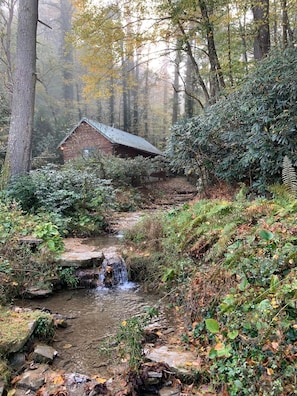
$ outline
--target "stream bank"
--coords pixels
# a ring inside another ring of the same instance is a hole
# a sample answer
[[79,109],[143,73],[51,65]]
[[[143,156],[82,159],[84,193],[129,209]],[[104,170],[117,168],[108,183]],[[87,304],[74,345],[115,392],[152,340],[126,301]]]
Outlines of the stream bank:
[[[48,396],[59,395],[64,396],[108,394],[116,395],[127,394],[159,394],[163,396],[175,394],[179,395],[183,389],[181,378],[193,381],[196,375],[196,370],[191,370],[199,365],[198,357],[176,345],[174,347],[166,345],[169,339],[175,335],[175,329],[160,319],[156,322],[151,324],[147,332],[151,335],[143,347],[146,352],[147,362],[142,365],[139,375],[130,377],[126,361],[115,365],[103,361],[99,354],[94,357],[93,371],[88,373],[84,372],[84,367],[74,367],[65,363],[66,357],[62,366],[58,366],[59,357],[55,357],[46,365],[33,360],[29,365],[26,370],[13,380],[14,387],[9,394],[18,396],[29,395]],[[128,228],[137,222],[144,213],[154,212],[155,208],[150,207],[140,212],[120,215],[114,219],[112,230],[118,232]],[[56,343],[61,343],[61,348],[65,356],[76,349],[76,360],[80,360],[82,348],[65,341],[66,331],[75,332],[71,325],[65,329],[58,329]],[[98,249],[90,246],[84,240],[68,239],[66,243],[66,252],[75,253],[93,252]],[[92,343],[85,343],[85,353],[92,349],[100,337],[95,330]],[[105,290],[109,307],[114,302],[116,293],[114,290]],[[76,306],[81,297],[80,291],[76,292],[70,291],[69,298]],[[39,308],[56,312],[58,307],[54,301],[52,309],[46,307],[46,303],[38,299]],[[84,326],[84,331],[77,335],[77,339],[83,340],[89,331],[89,326]],[[76,315],[68,311],[62,317],[69,317],[68,321],[76,320]],[[138,304],[144,303],[139,295],[137,288],[133,292]],[[167,198],[159,197],[163,203],[160,207],[165,208],[170,204]],[[121,303],[125,303],[124,293],[119,289]],[[91,312],[91,316],[95,323],[98,323],[98,317]],[[90,297],[94,291],[82,291]],[[126,318],[118,314],[119,321]],[[105,313],[101,306],[101,315]],[[178,201],[183,202],[184,198]]]

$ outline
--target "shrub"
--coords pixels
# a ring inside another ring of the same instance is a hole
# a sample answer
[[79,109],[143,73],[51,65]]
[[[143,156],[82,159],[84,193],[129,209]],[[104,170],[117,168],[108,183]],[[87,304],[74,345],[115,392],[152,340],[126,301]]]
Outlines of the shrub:
[[114,196],[114,191],[109,180],[101,179],[88,170],[78,171],[70,166],[65,166],[61,168],[53,165],[48,165],[38,170],[30,172],[30,175],[21,176],[11,181],[8,195],[21,203],[23,209],[29,212],[50,214],[51,218],[57,220],[57,224],[61,233],[69,232],[74,233],[74,229],[77,234],[98,234],[104,226],[104,211],[113,204]]
[[297,140],[296,136],[297,114],[297,92],[295,76],[297,72],[297,48],[289,48],[284,51],[276,51],[259,63],[257,69],[240,88],[206,110],[205,114],[184,121],[174,126],[168,140],[167,154],[171,161],[171,165],[174,170],[182,170],[186,174],[193,174],[204,186],[214,178],[222,179],[230,183],[244,182],[260,192],[264,191],[268,185],[281,181],[281,175],[283,160],[286,155],[291,159],[293,166],[297,165]]
[[161,172],[168,173],[169,171],[167,160],[161,156],[157,156],[153,158],[148,158],[140,156],[133,158],[125,158],[96,154],[98,155],[84,161],[80,160],[76,160],[73,165],[80,170],[87,169],[90,173],[95,173],[97,177],[110,180],[116,187],[129,186],[136,187],[146,183],[149,177],[152,172]]
[[[4,203],[0,201],[0,303],[5,303],[10,302],[13,298],[22,294],[25,288],[29,287],[30,285],[43,284],[50,281],[57,271],[53,264],[55,257],[60,253],[63,248],[63,244],[61,238],[57,232],[55,225],[46,222],[46,226],[41,217],[26,214],[14,203]],[[26,237],[38,237],[43,240],[43,243],[33,249],[31,243],[26,241]]]

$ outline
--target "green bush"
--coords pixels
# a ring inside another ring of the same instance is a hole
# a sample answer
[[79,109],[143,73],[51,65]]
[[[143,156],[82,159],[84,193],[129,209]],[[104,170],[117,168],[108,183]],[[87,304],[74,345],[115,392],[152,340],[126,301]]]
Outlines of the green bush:
[[207,109],[204,114],[182,122],[174,126],[168,140],[167,154],[171,161],[171,165],[174,170],[182,170],[188,175],[194,175],[204,187],[215,178],[221,179],[231,183],[244,182],[256,190],[263,192],[269,184],[281,182],[281,174],[284,156],[291,159],[293,166],[297,166],[297,140],[296,136],[297,114],[297,88],[295,76],[297,72],[297,48],[289,48],[284,51],[276,51],[259,63],[256,71],[249,75],[247,81],[238,89]]
[[162,156],[157,156],[153,158],[148,158],[140,156],[133,158],[124,158],[112,156],[108,156],[99,154],[87,160],[76,160],[72,165],[77,169],[82,170],[86,170],[100,178],[111,180],[114,186],[119,187],[136,187],[148,182],[149,175],[153,172],[161,172],[168,173],[169,171],[167,160]]
[[70,288],[75,288],[77,287],[79,283],[79,279],[75,274],[75,269],[72,267],[59,267],[58,270],[58,275],[60,280],[62,284]]
[[[58,254],[63,250],[63,243],[55,225],[48,222],[44,224],[44,219],[37,216],[26,214],[20,209],[16,203],[4,203],[0,200],[0,299],[0,303],[5,303],[10,302],[15,296],[21,296],[25,289],[32,285],[45,284],[51,280],[56,275],[56,269],[53,263]],[[35,238],[39,238],[44,242],[39,245],[35,246],[29,241]]]
[[90,172],[89,169],[78,171],[74,168],[70,166],[59,167],[52,165],[48,165],[27,175],[23,175],[16,178],[11,181],[8,192],[8,196],[19,202],[24,210],[33,213],[47,214],[52,220],[57,222],[58,229],[60,233],[74,232],[78,235],[98,234],[105,224],[104,219],[104,211],[113,206],[114,198],[114,190],[111,184],[108,180],[98,178],[94,172]]

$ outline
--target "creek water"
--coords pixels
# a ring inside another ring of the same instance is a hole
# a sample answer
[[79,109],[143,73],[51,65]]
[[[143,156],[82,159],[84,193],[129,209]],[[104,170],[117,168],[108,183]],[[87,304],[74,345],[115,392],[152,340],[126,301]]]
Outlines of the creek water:
[[[108,375],[109,368],[108,363],[100,353],[99,346],[108,336],[115,336],[120,323],[124,320],[136,315],[143,313],[146,307],[158,306],[158,297],[141,291],[138,285],[128,282],[115,288],[109,289],[101,287],[93,289],[80,289],[57,292],[52,296],[36,300],[23,300],[17,303],[24,307],[47,309],[53,313],[57,313],[67,318],[68,327],[64,329],[58,329],[52,346],[58,351],[58,355],[54,360],[53,369],[62,369],[68,372],[73,372],[90,375]],[[103,246],[107,247],[115,243],[121,243],[120,238],[106,238],[101,240],[97,239],[86,241],[90,245]]]

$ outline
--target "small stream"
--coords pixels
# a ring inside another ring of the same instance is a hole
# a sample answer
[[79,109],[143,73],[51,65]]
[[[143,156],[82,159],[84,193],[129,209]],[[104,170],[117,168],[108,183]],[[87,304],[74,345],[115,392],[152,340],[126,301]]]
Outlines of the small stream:
[[[157,306],[159,301],[158,296],[143,294],[138,285],[128,282],[123,285],[110,289],[105,288],[68,290],[55,293],[53,296],[41,299],[17,301],[17,304],[25,307],[47,309],[54,313],[60,314],[67,318],[68,328],[57,330],[53,346],[58,351],[58,355],[54,360],[53,369],[62,369],[68,372],[75,372],[91,376],[100,373],[101,376],[108,375],[109,369],[107,361],[100,355],[99,346],[106,337],[115,335],[119,325],[123,320],[144,312],[145,307]],[[121,243],[120,238],[101,238],[88,241],[89,246],[109,246],[115,243]]]

